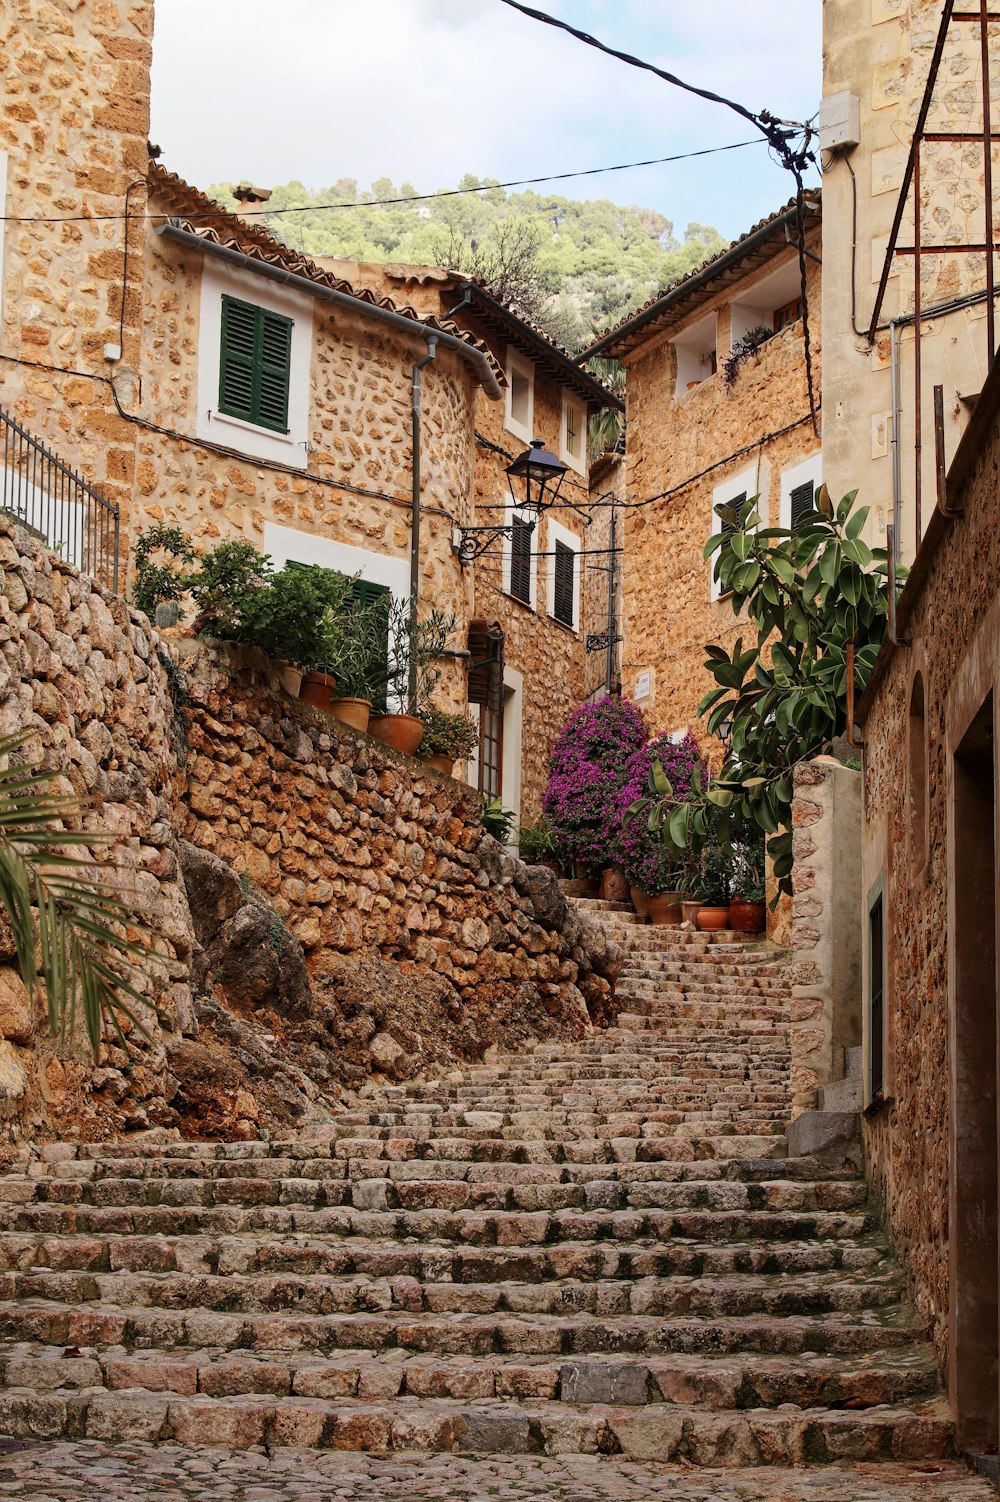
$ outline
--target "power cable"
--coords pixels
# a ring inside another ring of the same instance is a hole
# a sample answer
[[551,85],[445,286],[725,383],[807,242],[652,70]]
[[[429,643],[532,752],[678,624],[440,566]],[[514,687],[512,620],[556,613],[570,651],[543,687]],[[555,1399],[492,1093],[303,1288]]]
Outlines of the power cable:
[[[781,120],[765,109],[755,113],[735,100],[689,82],[649,61],[606,44],[594,36],[552,15],[516,0],[500,0],[503,4],[536,21],[567,33],[588,46],[631,66],[648,72],[673,86],[731,110],[756,127],[766,140],[778,164],[791,173],[796,183],[796,212],[806,374],[810,413],[815,435],[819,436],[818,404],[814,384],[808,316],[807,277],[805,246],[804,170],[809,163],[815,164],[815,157],[811,149],[813,130],[811,121],[803,124]],[[793,144],[801,136],[801,145]]]
[[[288,215],[333,210],[397,206],[524,186],[665,164],[732,151],[760,144],[759,140],[749,140],[662,157],[609,166],[550,174],[526,179],[487,183],[473,187],[388,198],[250,210],[229,210],[222,207],[195,213],[185,213],[184,218],[189,221],[218,218],[220,213],[244,219],[271,218]],[[53,224],[113,222],[130,218],[145,220],[164,216],[146,213],[131,215],[125,214],[54,216],[34,216],[0,215],[0,222]]]

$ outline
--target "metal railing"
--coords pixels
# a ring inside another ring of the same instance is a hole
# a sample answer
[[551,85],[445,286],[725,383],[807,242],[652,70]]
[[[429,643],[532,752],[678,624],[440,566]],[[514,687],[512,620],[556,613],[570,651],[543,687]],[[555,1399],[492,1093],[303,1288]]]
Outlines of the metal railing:
[[0,407],[0,510],[34,532],[47,546],[109,590],[118,593],[119,507],[106,499],[41,441]]

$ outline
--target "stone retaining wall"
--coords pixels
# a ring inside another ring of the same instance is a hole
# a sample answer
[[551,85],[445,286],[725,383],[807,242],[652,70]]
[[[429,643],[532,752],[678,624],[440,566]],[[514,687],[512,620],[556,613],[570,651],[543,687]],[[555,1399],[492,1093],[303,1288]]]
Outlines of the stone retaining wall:
[[464,1000],[519,991],[527,1003],[540,1000],[549,1014],[580,1026],[608,1014],[611,991],[604,933],[570,913],[553,875],[542,867],[525,867],[483,833],[478,793],[284,696],[267,664],[256,654],[218,644],[179,641],[173,644],[187,682],[190,754],[183,775],[183,832],[188,841],[225,859],[270,901],[302,945],[314,974],[329,956],[369,952],[411,966],[415,974],[444,978]]

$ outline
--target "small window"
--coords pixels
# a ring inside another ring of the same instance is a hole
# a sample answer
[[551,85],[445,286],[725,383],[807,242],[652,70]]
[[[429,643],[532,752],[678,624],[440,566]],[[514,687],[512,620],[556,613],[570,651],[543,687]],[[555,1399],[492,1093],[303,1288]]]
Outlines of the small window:
[[814,481],[810,479],[792,488],[790,492],[790,504],[791,526],[793,530],[804,514],[814,509],[815,486]]
[[586,410],[582,404],[564,396],[563,403],[563,458],[579,472],[584,472],[586,453]]
[[508,383],[506,409],[506,428],[527,443],[531,442],[533,419],[533,394],[534,376],[531,364],[517,355],[511,350],[508,354],[507,373]]
[[884,918],[883,895],[880,891],[869,908],[868,938],[868,1022],[869,1044],[869,1097],[871,1103],[882,1099],[884,1092]]
[[498,712],[485,705],[481,711],[479,753],[479,787],[482,792],[497,799],[502,796],[503,772],[503,712],[502,705]]
[[576,556],[573,548],[560,541],[556,541],[554,551],[554,585],[552,614],[555,619],[568,626],[574,627],[575,577]]
[[287,433],[291,353],[292,319],[261,307],[224,294],[222,301],[219,401],[219,412],[278,432]]
[[773,327],[776,334],[790,325],[800,320],[803,315],[803,310],[801,298],[797,297],[775,309],[773,316]]
[[[721,530],[727,536],[733,535],[737,530],[736,524],[732,521],[719,517],[717,513],[713,512],[716,525],[715,531]],[[713,569],[714,599],[721,599],[728,598],[732,591],[724,588],[714,578],[714,569],[719,557],[718,551],[712,558]],[[726,499],[722,504],[730,505],[737,510],[746,502],[748,492],[744,491]]]
[[512,528],[510,554],[510,577],[509,592],[512,597],[529,606],[532,602],[532,544],[533,528],[531,524],[515,514],[512,518]]

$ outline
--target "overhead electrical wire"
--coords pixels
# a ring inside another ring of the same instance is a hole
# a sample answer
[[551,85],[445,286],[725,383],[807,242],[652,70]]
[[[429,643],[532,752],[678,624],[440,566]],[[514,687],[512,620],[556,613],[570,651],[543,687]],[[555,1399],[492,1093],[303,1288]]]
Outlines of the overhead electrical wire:
[[[525,179],[486,183],[476,186],[382,199],[365,199],[339,203],[312,204],[275,208],[227,210],[223,208],[184,214],[184,218],[190,222],[217,218],[220,212],[232,214],[241,219],[272,218],[286,215],[327,211],[407,205],[510,188],[527,186],[678,162],[762,144],[757,139],[753,139],[661,157],[608,166],[549,174]],[[143,212],[130,215],[127,210],[125,214],[91,214],[64,216],[37,215],[33,216],[0,215],[0,222],[59,224],[63,223],[114,222],[131,219],[141,220],[163,218],[162,214]]]

